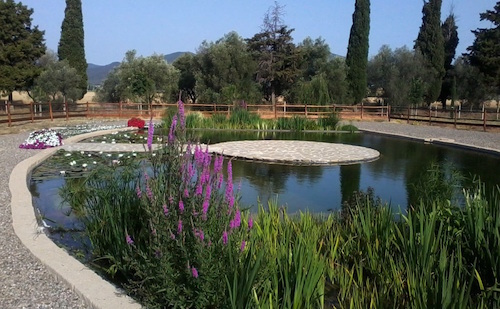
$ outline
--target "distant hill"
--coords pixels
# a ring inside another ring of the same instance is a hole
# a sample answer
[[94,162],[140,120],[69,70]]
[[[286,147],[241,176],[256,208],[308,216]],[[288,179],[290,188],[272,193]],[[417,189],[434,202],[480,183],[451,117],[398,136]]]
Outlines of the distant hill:
[[[116,67],[121,64],[119,62],[113,62],[106,65],[98,65],[90,63],[88,64],[87,73],[88,77],[88,81],[90,85],[100,85],[106,78],[109,73]],[[187,52],[173,52],[175,53],[168,54],[164,56],[165,60],[169,63],[173,63],[176,59]]]

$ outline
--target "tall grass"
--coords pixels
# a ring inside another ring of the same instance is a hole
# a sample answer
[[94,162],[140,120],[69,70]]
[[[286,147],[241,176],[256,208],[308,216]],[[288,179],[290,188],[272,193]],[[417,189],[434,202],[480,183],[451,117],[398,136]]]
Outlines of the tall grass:
[[[82,181],[67,182],[65,197],[85,225],[86,232],[92,244],[94,263],[122,285],[148,308],[489,308],[500,308],[500,187],[487,196],[482,185],[464,192],[463,207],[448,198],[453,182],[443,182],[443,172],[435,165],[423,179],[421,202],[405,211],[396,212],[376,198],[372,192],[356,194],[338,213],[315,215],[308,213],[289,214],[274,201],[269,203],[266,209],[260,204],[257,215],[250,216],[241,212],[233,191],[231,161],[223,171],[223,157],[212,156],[195,144],[185,143],[183,116],[181,112],[172,117],[166,146],[155,152],[151,150],[147,159],[137,162],[127,161],[97,169]],[[242,112],[237,121],[246,121]],[[296,119],[298,125],[304,120]]]

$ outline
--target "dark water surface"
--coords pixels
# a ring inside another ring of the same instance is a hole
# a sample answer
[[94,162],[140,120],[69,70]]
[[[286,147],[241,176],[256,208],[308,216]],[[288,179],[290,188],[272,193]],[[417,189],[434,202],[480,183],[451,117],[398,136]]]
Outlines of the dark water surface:
[[[233,178],[236,188],[240,188],[242,206],[256,206],[258,200],[265,204],[270,199],[278,198],[279,204],[287,206],[290,212],[307,209],[314,212],[322,212],[339,209],[342,201],[350,197],[353,191],[366,190],[371,187],[382,200],[391,203],[391,207],[404,209],[418,200],[414,188],[415,184],[430,167],[433,162],[439,164],[449,174],[453,168],[457,170],[465,177],[461,184],[462,188],[472,186],[472,176],[477,175],[489,188],[500,184],[500,158],[492,155],[463,150],[367,133],[357,134],[322,133],[283,133],[201,131],[195,131],[194,135],[200,142],[213,144],[224,141],[266,139],[303,140],[350,144],[377,149],[381,154],[379,159],[368,163],[340,166],[297,166],[233,160]],[[63,176],[53,179],[30,181],[34,204],[49,222],[68,229],[76,229],[80,228],[74,217],[65,215],[69,210],[67,205],[62,204],[58,191],[65,181]]]

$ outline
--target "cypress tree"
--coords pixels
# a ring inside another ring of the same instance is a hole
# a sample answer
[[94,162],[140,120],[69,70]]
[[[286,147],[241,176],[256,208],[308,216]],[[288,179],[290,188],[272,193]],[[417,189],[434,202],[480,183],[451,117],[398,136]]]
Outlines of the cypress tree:
[[78,87],[81,92],[80,98],[82,98],[86,92],[88,79],[86,71],[87,69],[87,64],[85,56],[84,43],[84,34],[82,8],[81,0],[66,0],[65,16],[61,28],[61,36],[58,48],[58,52],[59,60],[67,60],[70,66],[76,69],[81,79]]
[[349,86],[349,91],[354,103],[359,103],[366,96],[367,82],[367,70],[369,41],[370,19],[370,0],[356,0],[355,5],[355,10],[353,14],[353,23],[351,28],[346,59],[346,64],[348,68],[347,75],[347,79]]
[[440,99],[442,103],[443,109],[446,109],[446,100],[451,97],[453,89],[454,71],[454,67],[452,63],[453,59],[455,58],[456,50],[459,41],[457,28],[455,20],[454,14],[450,14],[446,19],[442,26],[442,30],[444,41],[444,63],[445,75],[443,79],[441,90]]
[[422,13],[423,13],[422,22],[417,39],[416,39],[414,48],[423,55],[430,73],[427,90],[424,95],[425,102],[429,104],[437,100],[441,91],[442,81],[445,73],[444,64],[445,59],[444,40],[440,22],[442,0],[429,0],[428,2],[424,2]]

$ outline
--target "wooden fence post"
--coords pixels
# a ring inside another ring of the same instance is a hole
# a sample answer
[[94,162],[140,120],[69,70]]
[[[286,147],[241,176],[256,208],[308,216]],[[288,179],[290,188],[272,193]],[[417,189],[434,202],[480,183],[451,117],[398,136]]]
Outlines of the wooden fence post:
[[10,110],[10,102],[11,101],[7,100],[7,108],[8,122],[8,126],[11,127],[12,123],[11,115]]
[[387,114],[388,122],[390,122],[391,118],[391,107],[389,104],[387,107]]
[[51,101],[49,101],[49,112],[51,121],[53,121],[53,114]]
[[433,106],[429,105],[429,125],[433,124],[432,123],[432,118],[431,120],[432,114],[432,107]]
[[454,126],[455,130],[457,126],[457,111],[455,107],[454,109]]
[[66,114],[65,112],[66,120],[70,119],[69,118],[69,113],[68,104],[66,100],[65,99],[64,105],[65,103],[65,110]]
[[307,104],[304,105],[305,109],[305,117],[307,118],[308,117],[308,113]]
[[35,122],[34,121],[34,107],[33,109],[34,105],[33,107],[34,104],[32,100],[30,103],[30,107],[31,123]]
[[483,130],[486,131],[486,107],[485,109],[483,105]]
[[86,118],[90,117],[89,116],[89,103],[87,100],[86,105]]
[[361,121],[363,118],[363,103],[361,103]]
[[410,121],[410,106],[408,106],[407,117],[407,122],[409,125]]

